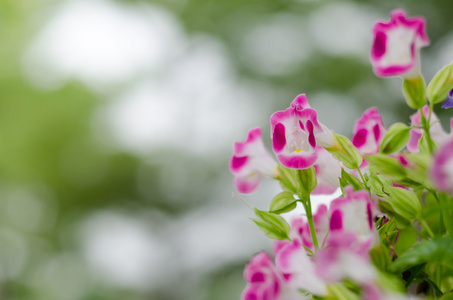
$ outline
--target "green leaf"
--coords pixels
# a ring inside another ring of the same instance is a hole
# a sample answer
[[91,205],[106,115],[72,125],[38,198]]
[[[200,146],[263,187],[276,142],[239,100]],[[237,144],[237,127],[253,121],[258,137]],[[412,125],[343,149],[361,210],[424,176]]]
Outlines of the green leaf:
[[386,271],[390,265],[391,264],[391,260],[390,255],[389,256],[390,250],[382,244],[377,247],[371,249],[370,252],[370,256],[373,263],[377,268],[383,271]]
[[416,218],[416,217],[420,215],[421,207],[420,201],[414,193],[406,189],[398,187],[385,187],[386,191],[389,195],[388,201],[396,213],[397,213],[408,220],[412,220]]
[[431,240],[425,240],[420,243],[400,256],[396,259],[390,269],[396,272],[401,272],[406,270],[414,266],[424,263],[439,263],[450,268],[453,268],[453,239],[450,237],[444,237]]
[[420,77],[408,79],[404,79],[403,86],[403,92],[405,96],[406,102],[408,106],[414,109],[418,109],[422,107],[426,103],[425,94],[425,84],[422,76],[418,76]]
[[[332,297],[332,299],[345,300],[359,300],[359,295],[355,294],[344,286],[343,284],[338,283],[336,284],[331,284],[327,285],[327,287],[328,295]],[[327,298],[330,299],[330,297]]]
[[272,239],[283,240],[288,239],[288,237],[284,235],[279,231],[277,230],[271,225],[261,220],[257,220],[253,219],[252,220],[258,227],[258,228],[264,232],[266,236]]
[[400,229],[398,234],[398,238],[395,245],[395,250],[398,256],[404,253],[414,245],[417,241],[417,237],[416,233],[412,230],[409,230],[409,228],[405,229]]
[[280,175],[280,183],[282,187],[283,190],[288,191],[294,194],[297,194],[298,180],[299,179],[294,176],[294,170],[290,169],[287,168],[279,164],[278,167],[278,171]]
[[270,207],[270,212],[273,213],[278,214],[291,211],[297,206],[297,199],[295,199],[292,193],[287,191],[285,191],[276,195],[271,202]]
[[352,169],[356,169],[362,164],[363,158],[356,148],[348,138],[344,136],[334,133],[334,138],[335,136],[336,143],[333,147],[329,148],[324,148],[328,151],[338,160],[340,160],[347,168]]
[[295,170],[297,173],[299,180],[299,191],[303,194],[308,195],[309,196],[311,192],[315,189],[317,184],[317,180],[315,168],[312,165],[310,168],[304,169]]
[[[397,213],[393,208],[389,202],[384,201],[380,200],[382,201],[379,201],[379,208],[382,212],[386,214],[392,219],[394,219],[398,228],[406,228],[410,226],[411,226],[411,222]],[[386,225],[389,224],[388,222]],[[382,241],[382,236],[381,239]]]
[[414,181],[422,184],[429,189],[433,188],[432,184],[428,176],[428,172],[427,172],[431,165],[431,159],[432,159],[430,155],[426,153],[405,153],[403,156],[406,161],[408,162],[408,166],[405,168],[409,170],[406,172],[407,178]]
[[347,172],[342,168],[341,173],[340,182],[342,190],[343,190],[344,187],[350,185],[353,187],[354,191],[365,189],[365,187],[361,181],[359,179]]
[[376,154],[372,155],[365,155],[366,160],[370,163],[369,167],[370,171],[375,172],[378,174],[386,175],[390,179],[395,180],[399,180],[403,179],[406,175],[406,171],[404,169],[401,165],[398,159],[382,154]]
[[397,152],[403,149],[406,145],[410,137],[409,133],[411,128],[402,123],[395,123],[389,128],[382,141],[380,147],[379,152],[385,154],[389,154]]
[[286,239],[290,240],[289,236],[290,228],[289,224],[287,223],[285,219],[280,216],[276,214],[264,211],[258,210],[260,209],[255,208],[255,213],[261,220],[252,220],[257,224],[260,229],[264,231],[266,235],[272,238],[282,240]]
[[441,102],[446,99],[450,90],[453,89],[453,63],[446,66],[442,69],[436,74],[428,85],[426,90],[426,94],[429,100],[435,104]]
[[370,172],[369,180],[367,182],[368,187],[370,188],[372,192],[376,194],[378,196],[385,198],[389,195],[385,191],[385,186],[391,186],[392,182],[388,179],[384,177],[377,175],[376,172]]
[[418,148],[420,153],[429,154],[431,154],[430,153],[427,136],[425,132],[424,132],[418,142]]

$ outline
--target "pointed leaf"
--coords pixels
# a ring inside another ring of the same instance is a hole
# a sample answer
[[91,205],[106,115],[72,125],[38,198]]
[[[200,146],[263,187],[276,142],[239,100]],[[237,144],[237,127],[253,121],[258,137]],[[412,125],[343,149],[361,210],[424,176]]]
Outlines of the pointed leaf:
[[397,152],[401,150],[405,147],[408,142],[410,137],[409,133],[411,128],[402,123],[395,123],[389,128],[382,141],[378,152],[385,154],[389,154]]
[[444,237],[431,240],[425,240],[420,243],[400,256],[396,259],[391,267],[391,270],[399,272],[405,271],[411,267],[418,265],[422,263],[432,263],[436,262],[453,269],[453,239],[450,237]]
[[270,212],[273,213],[278,214],[291,211],[297,206],[297,199],[295,199],[292,193],[287,191],[285,191],[276,195],[273,199],[270,205]]
[[[280,239],[290,239],[289,237],[290,227],[289,225],[284,218],[276,214],[267,212],[266,211],[262,211],[255,208],[255,214],[263,221],[272,228],[271,232],[275,233],[280,237],[284,237],[282,238],[277,238]],[[256,224],[259,226],[261,225]]]
[[353,187],[354,191],[365,189],[365,187],[364,185],[359,179],[347,172],[342,168],[341,172],[341,176],[340,181],[342,189],[346,186],[349,185],[350,185]]

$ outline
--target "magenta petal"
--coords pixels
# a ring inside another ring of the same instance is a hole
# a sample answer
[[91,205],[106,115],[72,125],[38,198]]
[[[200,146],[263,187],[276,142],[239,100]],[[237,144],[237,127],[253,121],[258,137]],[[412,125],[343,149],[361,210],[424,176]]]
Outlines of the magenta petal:
[[368,130],[364,128],[363,128],[359,130],[358,130],[354,136],[353,135],[352,141],[353,145],[358,148],[365,144],[368,133]]
[[342,216],[342,212],[340,210],[336,210],[332,213],[330,221],[330,229],[331,231],[336,230],[341,230],[343,226]]
[[376,35],[374,43],[372,49],[372,55],[377,59],[381,57],[385,53],[386,49],[386,42],[387,38],[384,32],[377,32]]
[[285,127],[282,123],[278,123],[275,127],[273,133],[273,140],[272,138],[273,143],[273,147],[274,151],[278,152],[282,151],[286,144]]
[[317,158],[316,154],[294,155],[288,155],[280,154],[282,155],[278,155],[278,159],[282,165],[288,168],[297,169],[304,169],[308,168],[314,164]]
[[381,135],[379,124],[377,124],[373,127],[373,131],[375,138],[376,142],[379,142],[380,135]]
[[255,191],[259,184],[261,179],[261,176],[257,175],[253,176],[241,177],[235,177],[234,179],[234,183],[237,189],[240,193],[250,193],[254,191]]
[[314,148],[316,147],[316,141],[313,130],[313,124],[309,119],[306,124],[308,132],[309,132],[308,140],[310,145]]
[[233,156],[231,162],[230,167],[233,172],[236,172],[241,169],[241,167],[245,165],[248,159],[248,156],[240,157]]

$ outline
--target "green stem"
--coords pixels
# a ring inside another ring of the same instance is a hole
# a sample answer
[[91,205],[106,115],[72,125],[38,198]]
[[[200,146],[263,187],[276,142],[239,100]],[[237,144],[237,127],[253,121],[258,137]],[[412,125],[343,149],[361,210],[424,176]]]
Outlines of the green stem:
[[318,243],[316,234],[315,229],[313,217],[312,213],[311,202],[309,195],[308,197],[305,197],[305,199],[302,199],[302,203],[303,203],[308,221],[310,232],[312,237],[313,243],[316,252],[318,249]]
[[433,153],[433,142],[431,138],[430,131],[429,132],[430,127],[431,111],[432,111],[431,104],[430,104],[428,117],[428,121],[425,117],[423,112],[423,108],[420,108],[421,119],[423,128],[426,135],[428,146],[429,152],[430,154]]
[[363,175],[359,167],[356,168],[361,178],[363,184],[366,186],[365,180]]
[[[451,215],[449,214],[450,210],[446,209],[442,209],[441,212],[442,217],[445,228],[449,235],[453,235],[453,223],[451,219]],[[440,196],[437,192],[433,194],[436,198],[439,204],[441,205],[444,203],[448,203],[449,201],[450,200],[443,195],[441,194]]]
[[422,226],[426,231],[431,238],[434,238],[434,234],[431,229],[428,225],[424,219],[420,218],[419,217],[419,222],[420,222]]

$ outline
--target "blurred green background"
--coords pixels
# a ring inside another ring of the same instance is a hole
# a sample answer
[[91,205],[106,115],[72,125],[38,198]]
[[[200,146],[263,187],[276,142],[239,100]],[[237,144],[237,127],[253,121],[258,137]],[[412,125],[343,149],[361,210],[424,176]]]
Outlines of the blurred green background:
[[[0,0],[0,299],[85,299],[138,299],[171,300],[238,299],[245,284],[242,275],[243,267],[253,254],[273,246],[249,219],[254,214],[236,197],[230,197],[234,189],[228,166],[233,141],[244,141],[248,128],[259,125],[263,128],[265,142],[269,146],[269,116],[273,111],[285,109],[297,94],[306,93],[312,106],[317,109],[320,121],[350,138],[354,122],[369,106],[377,106],[387,126],[396,120],[407,122],[412,111],[403,104],[400,78],[380,79],[373,74],[368,60],[372,26],[376,19],[389,19],[390,10],[401,7],[411,15],[424,15],[427,20],[431,46],[422,50],[422,69],[427,80],[453,58],[452,0],[416,1],[377,0],[371,1],[272,0],[172,0],[150,1],[78,0],[67,1],[47,0]],[[277,189],[276,182],[266,181],[258,191],[244,197],[253,205],[265,210]],[[452,112],[437,110],[445,127]]]

